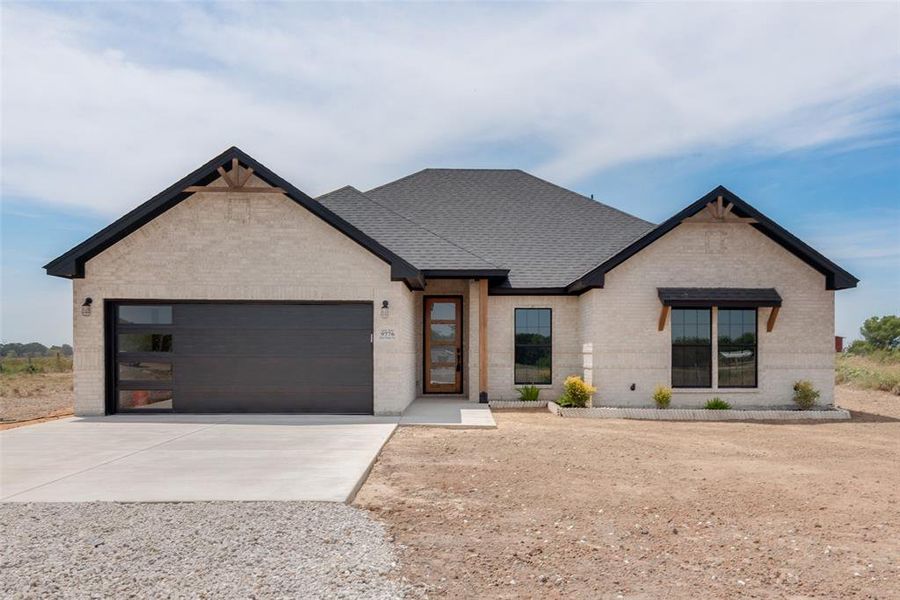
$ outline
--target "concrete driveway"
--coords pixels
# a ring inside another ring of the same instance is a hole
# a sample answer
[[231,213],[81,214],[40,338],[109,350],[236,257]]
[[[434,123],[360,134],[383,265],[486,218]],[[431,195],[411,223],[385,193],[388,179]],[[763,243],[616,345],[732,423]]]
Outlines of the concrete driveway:
[[352,499],[379,452],[397,426],[398,417],[309,416],[303,415],[188,415],[119,415],[95,418],[73,418],[0,432],[0,500],[13,502],[259,500],[302,500],[346,502]]

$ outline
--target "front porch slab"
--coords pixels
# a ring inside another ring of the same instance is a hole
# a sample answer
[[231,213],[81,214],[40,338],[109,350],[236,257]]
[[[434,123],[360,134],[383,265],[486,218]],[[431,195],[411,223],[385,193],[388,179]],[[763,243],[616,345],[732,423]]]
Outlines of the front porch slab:
[[487,404],[480,404],[460,398],[418,398],[406,409],[400,419],[400,426],[423,426],[457,428],[496,428],[496,424],[493,418],[490,408]]

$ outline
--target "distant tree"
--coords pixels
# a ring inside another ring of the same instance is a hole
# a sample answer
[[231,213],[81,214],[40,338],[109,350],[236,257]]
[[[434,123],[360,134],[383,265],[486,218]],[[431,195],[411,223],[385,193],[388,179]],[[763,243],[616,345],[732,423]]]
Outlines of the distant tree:
[[49,348],[38,342],[23,343],[13,342],[0,344],[0,356],[13,358],[16,357],[33,357],[54,356],[58,353],[62,356],[73,356],[73,351],[71,346],[67,344],[63,344],[60,346],[53,346]]
[[893,315],[887,315],[882,317],[871,317],[865,320],[860,330],[861,335],[870,346],[875,349],[887,349],[900,348],[900,317]]

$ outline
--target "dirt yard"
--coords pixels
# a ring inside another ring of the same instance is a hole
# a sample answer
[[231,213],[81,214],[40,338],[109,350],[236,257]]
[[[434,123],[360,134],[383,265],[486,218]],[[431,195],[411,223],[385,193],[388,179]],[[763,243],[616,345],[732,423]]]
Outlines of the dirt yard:
[[401,573],[430,597],[705,598],[747,597],[770,598],[899,598],[900,586],[900,399],[887,393],[839,388],[838,404],[855,411],[852,422],[789,424],[745,423],[674,423],[562,419],[545,412],[496,412],[497,430],[400,429],[387,446],[355,502],[387,523],[402,549]]
[[71,414],[73,409],[72,372],[60,373],[16,373],[0,375],[0,429],[4,429],[37,419]]

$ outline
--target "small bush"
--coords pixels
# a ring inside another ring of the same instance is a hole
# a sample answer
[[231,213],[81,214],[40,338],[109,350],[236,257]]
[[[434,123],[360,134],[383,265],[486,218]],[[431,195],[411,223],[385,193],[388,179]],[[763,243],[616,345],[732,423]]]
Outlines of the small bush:
[[715,397],[706,402],[705,409],[714,410],[727,410],[732,408],[730,404],[726,401],[718,397]]
[[539,400],[540,389],[533,385],[526,385],[520,388],[517,388],[517,392],[519,393],[519,400],[524,401],[531,402]]
[[670,387],[659,385],[654,390],[652,397],[658,409],[665,409],[669,407],[672,395],[672,390]]
[[811,382],[805,380],[801,380],[794,383],[793,388],[794,393],[793,400],[801,410],[806,410],[813,407],[820,396],[820,391],[814,388]]
[[596,388],[591,386],[586,383],[578,376],[570,376],[565,380],[564,387],[564,392],[557,402],[560,406],[567,407],[590,407],[592,395],[596,392]]

